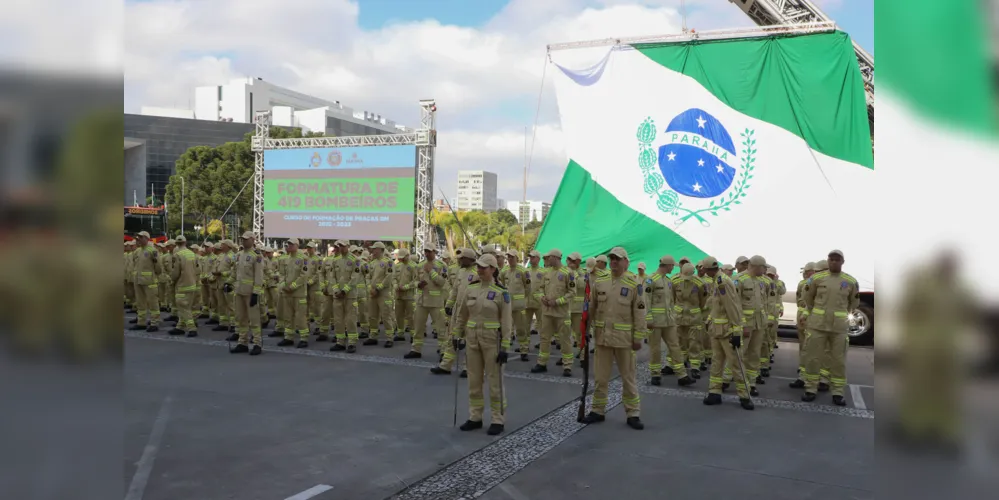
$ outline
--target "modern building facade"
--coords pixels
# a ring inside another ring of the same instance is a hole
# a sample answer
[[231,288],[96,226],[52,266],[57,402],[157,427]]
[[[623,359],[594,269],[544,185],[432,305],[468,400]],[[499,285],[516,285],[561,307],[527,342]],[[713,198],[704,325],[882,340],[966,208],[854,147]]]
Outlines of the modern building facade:
[[507,202],[506,209],[513,213],[519,223],[524,224],[533,221],[543,222],[547,215],[550,209],[550,203],[539,201],[513,201]]
[[487,212],[494,212],[497,208],[497,193],[498,179],[495,173],[479,170],[463,170],[458,172],[457,200],[454,207],[458,210],[481,210]]

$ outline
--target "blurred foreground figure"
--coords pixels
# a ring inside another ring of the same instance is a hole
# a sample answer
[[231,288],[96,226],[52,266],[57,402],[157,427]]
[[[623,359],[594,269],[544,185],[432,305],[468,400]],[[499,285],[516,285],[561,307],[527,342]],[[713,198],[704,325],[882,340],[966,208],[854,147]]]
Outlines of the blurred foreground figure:
[[899,391],[899,435],[906,441],[953,449],[961,442],[962,403],[960,389],[963,385],[962,365],[959,359],[959,339],[980,323],[980,311],[970,291],[959,281],[957,257],[950,252],[946,252],[932,264],[911,273],[900,305],[901,319],[901,367]]

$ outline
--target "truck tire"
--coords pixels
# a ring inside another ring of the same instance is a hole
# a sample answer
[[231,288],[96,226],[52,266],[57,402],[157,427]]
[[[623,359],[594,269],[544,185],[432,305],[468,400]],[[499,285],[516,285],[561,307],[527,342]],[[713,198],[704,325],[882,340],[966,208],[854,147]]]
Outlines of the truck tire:
[[852,345],[874,345],[874,308],[866,304],[861,304],[855,312],[855,323],[851,325],[848,332],[849,340]]

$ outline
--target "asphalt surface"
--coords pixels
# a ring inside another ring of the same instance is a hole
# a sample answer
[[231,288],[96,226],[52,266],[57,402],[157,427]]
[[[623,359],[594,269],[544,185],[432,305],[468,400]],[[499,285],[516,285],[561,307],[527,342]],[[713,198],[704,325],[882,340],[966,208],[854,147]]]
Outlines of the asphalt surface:
[[611,401],[606,422],[585,426],[575,422],[582,373],[577,364],[572,378],[562,377],[555,349],[547,374],[529,374],[532,363],[511,358],[504,386],[508,403],[505,434],[492,438],[483,431],[461,432],[453,426],[455,381],[458,387],[457,424],[467,419],[467,380],[428,373],[436,360],[434,339],[427,339],[422,360],[403,360],[407,345],[360,347],[358,354],[329,353],[330,343],[311,342],[307,349],[275,347],[278,339],[264,338],[264,355],[228,354],[226,334],[202,325],[196,338],[170,337],[161,323],[160,333],[126,331],[124,473],[126,500],[219,499],[459,499],[633,499],[693,496],[697,498],[874,498],[874,349],[852,347],[848,355],[847,407],[834,407],[827,392],[814,403],[801,403],[801,391],[787,387],[797,368],[797,343],[781,342],[776,362],[753,412],[740,410],[731,389],[724,405],[709,408],[700,403],[708,383],[705,375],[691,388],[678,388],[674,377],[665,377],[661,388],[649,385],[647,345],[638,354],[644,432],[625,427],[618,380],[611,383]]

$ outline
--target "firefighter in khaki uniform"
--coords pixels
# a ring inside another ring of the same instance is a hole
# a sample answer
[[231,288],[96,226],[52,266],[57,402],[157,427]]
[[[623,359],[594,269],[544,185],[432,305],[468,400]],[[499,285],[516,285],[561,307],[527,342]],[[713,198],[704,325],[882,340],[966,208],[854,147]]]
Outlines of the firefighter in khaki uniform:
[[591,286],[591,299],[589,303],[589,314],[594,326],[595,353],[594,368],[595,389],[593,394],[591,411],[584,417],[583,423],[588,424],[604,421],[608,394],[608,383],[615,363],[622,378],[622,400],[627,416],[627,425],[637,430],[643,429],[644,425],[640,419],[640,400],[636,379],[636,351],[640,350],[646,329],[646,306],[643,299],[644,287],[637,283],[635,275],[627,271],[629,264],[627,253],[622,247],[614,247],[610,252],[610,272],[598,274]]
[[797,313],[796,314],[796,327],[798,335],[799,354],[798,375],[796,379],[788,384],[790,388],[801,389],[805,387],[804,376],[805,378],[805,353],[806,323],[808,315],[808,311],[804,299],[804,288],[807,281],[814,273],[815,266],[815,262],[808,262],[802,269],[802,278],[797,285],[796,294]]
[[298,251],[299,239],[291,238],[286,242],[287,248],[287,257],[280,269],[281,273],[281,281],[278,285],[282,292],[282,299],[287,317],[287,321],[283,339],[277,344],[281,346],[289,346],[294,344],[294,335],[298,333],[300,340],[296,347],[303,348],[308,347],[309,330],[307,320],[307,280],[310,273],[308,258]]
[[377,345],[379,334],[379,319],[384,326],[386,339],[384,347],[389,348],[393,346],[393,339],[396,331],[393,310],[393,263],[384,255],[385,247],[381,241],[373,243],[370,249],[372,258],[368,265],[369,270],[368,281],[369,298],[368,311],[368,319],[370,327],[369,338],[364,341],[363,345]]
[[231,320],[227,301],[225,295],[225,279],[222,273],[228,266],[228,262],[227,253],[228,249],[227,240],[222,240],[215,245],[214,250],[214,260],[211,273],[212,275],[211,279],[213,292],[218,313],[218,324],[212,331],[226,331]]
[[208,321],[205,323],[209,325],[218,324],[219,320],[216,298],[214,291],[214,280],[212,272],[215,262],[214,250],[215,246],[212,242],[205,242],[203,246],[203,252],[200,269],[200,276],[203,310],[202,316],[207,315]]
[[769,372],[770,347],[769,344],[769,333],[771,326],[777,320],[774,316],[775,284],[772,279],[768,276],[769,265],[764,266],[764,273],[760,278],[764,285],[764,307],[766,320],[761,343],[759,357],[759,371],[756,377],[755,383],[761,385],[765,384],[764,374]]
[[561,266],[562,252],[557,249],[551,249],[545,256],[545,266],[542,276],[540,290],[541,294],[542,318],[539,352],[537,363],[531,370],[532,373],[547,372],[547,362],[550,355],[552,337],[556,335],[562,348],[563,376],[570,377],[574,356],[571,348],[569,307],[576,293],[575,273]]
[[768,266],[766,276],[770,283],[770,287],[768,297],[769,302],[767,335],[765,339],[765,350],[761,354],[761,376],[767,379],[770,375],[770,367],[774,360],[774,352],[777,347],[777,333],[779,320],[783,312],[783,306],[782,297],[786,291],[785,285],[778,277],[776,268],[772,266]]
[[200,277],[201,275],[201,268],[203,253],[201,247],[195,243],[186,247],[195,255],[195,286],[196,290],[192,293],[193,297],[191,303],[191,309],[195,322],[199,317],[204,306],[202,301]]
[[189,337],[197,336],[197,328],[192,313],[192,308],[195,296],[199,293],[198,277],[196,267],[197,257],[195,253],[186,247],[186,238],[181,234],[175,239],[176,249],[174,255],[174,263],[171,269],[171,280],[174,284],[175,294],[176,313],[178,318],[176,326],[168,332],[172,335],[181,335],[185,334]]
[[766,266],[766,261],[762,256],[754,255],[748,262],[748,269],[736,277],[734,284],[739,297],[743,318],[742,356],[746,366],[746,373],[750,386],[750,395],[755,396],[759,395],[756,385],[756,381],[759,376],[760,358],[760,352],[766,327],[766,295],[767,291],[763,273]]
[[235,307],[235,262],[237,245],[231,240],[224,240],[227,247],[225,258],[222,265],[223,291],[223,295],[226,300],[229,318],[228,331],[232,334],[226,339],[229,341],[238,341],[238,335],[235,328],[236,324]]
[[651,356],[650,363],[651,385],[661,385],[661,375],[677,374],[679,385],[689,385],[695,382],[687,374],[684,364],[679,357],[667,356],[668,371],[661,365],[662,355],[662,344],[665,343],[670,354],[679,353],[681,349],[674,307],[675,294],[673,281],[669,276],[674,267],[674,260],[672,256],[667,255],[659,258],[659,266],[656,272],[646,280],[644,294],[652,315],[652,324],[646,326],[651,329],[651,335],[649,341]]
[[[357,285],[362,281],[361,264],[349,251],[350,245],[347,240],[338,240],[334,243],[336,254],[325,265],[325,277],[327,300],[326,309],[333,322],[332,331],[336,340],[330,351],[346,351],[350,353],[356,352],[356,345],[359,338],[357,330],[356,311],[356,297],[359,290]],[[328,323],[325,329],[330,329]],[[324,318],[328,314],[324,312]]]
[[[361,273],[361,281],[357,284],[356,304],[354,304],[358,320],[357,325],[359,329],[359,339],[365,339],[369,338],[368,306],[368,291],[369,271],[368,264],[369,256],[363,248],[356,246],[351,246],[350,252],[356,258],[360,265]],[[377,321],[375,326],[377,327]]]
[[512,321],[511,298],[507,290],[495,282],[494,277],[497,270],[497,261],[492,254],[484,254],[476,260],[478,279],[472,281],[462,295],[463,306],[459,308],[452,329],[452,343],[466,342],[467,356],[470,418],[460,426],[460,430],[469,431],[483,427],[484,394],[483,381],[488,379],[491,421],[487,434],[497,435],[503,432],[506,403],[503,388],[503,365],[507,362],[511,339]]
[[716,283],[707,273],[707,269],[703,267],[706,259],[701,261],[699,268],[699,276],[703,276],[701,279],[703,283],[707,299],[702,314],[703,321],[698,341],[700,344],[702,361],[701,364],[701,371],[706,371],[712,357],[712,349],[710,335],[708,335],[708,328],[711,323],[712,303],[711,298],[714,294]]
[[396,331],[392,340],[396,342],[406,341],[403,332],[405,326],[412,321],[412,317],[414,313],[414,292],[417,288],[417,265],[411,260],[409,250],[400,247],[397,251],[398,262],[394,265],[395,281],[395,317]]
[[282,255],[276,253],[274,248],[270,247],[265,247],[266,260],[265,277],[267,281],[266,292],[268,296],[267,301],[269,305],[268,318],[276,320],[280,303],[280,298],[279,291],[277,286],[280,280],[277,270],[278,261]]
[[133,253],[133,267],[135,274],[135,284],[137,308],[137,323],[130,328],[135,331],[144,329],[150,332],[158,331],[160,312],[158,297],[158,284],[157,277],[162,274],[162,267],[158,251],[149,244],[150,237],[148,232],[142,231],[136,235],[137,246]]
[[[475,265],[476,259],[474,250],[467,248],[462,248],[459,255],[459,268],[456,279],[445,305],[445,312],[449,318],[448,329],[443,337],[439,339],[439,343],[443,348],[440,364],[430,369],[431,373],[441,375],[450,374],[457,360],[457,350],[463,348],[460,342],[452,342],[451,333],[454,329],[457,319],[465,306],[464,297],[467,287],[477,276]],[[463,369],[460,376],[467,377],[467,370]]]
[[284,278],[289,257],[285,249],[281,249],[275,259],[274,264],[273,273],[277,295],[276,301],[277,309],[274,331],[267,335],[270,337],[283,337],[289,328],[288,303],[284,298],[284,292],[281,284]]
[[[543,295],[543,273],[544,269],[540,265],[541,254],[536,250],[529,251],[527,271],[528,275],[528,283],[530,287],[528,294],[525,312],[525,320],[529,329],[533,327],[530,334],[537,334],[537,330],[541,329],[542,319],[542,306],[540,300]],[[529,353],[529,343],[527,347],[522,347],[521,354],[525,354]]]
[[[569,351],[578,344],[578,337],[580,330],[585,295],[586,271],[581,267],[582,261],[581,253],[573,252],[566,259],[566,265],[573,278],[573,283],[579,286],[579,290],[577,290],[569,309],[570,314],[569,335],[572,346],[559,342],[559,347],[563,352]],[[556,361],[556,366],[562,366],[564,362],[563,358]]]
[[[237,345],[230,350],[231,353],[239,353],[248,352],[252,355],[260,355],[262,341],[259,306],[260,298],[264,288],[264,265],[263,258],[254,251],[254,232],[247,231],[242,234],[242,250],[234,256],[233,271],[235,287],[234,294],[234,301],[237,330]],[[247,345],[247,336],[252,332],[252,351]]]
[[509,263],[503,276],[503,280],[511,297],[512,320],[518,346],[513,352],[519,352],[521,361],[528,361],[528,357],[530,338],[530,332],[526,317],[527,295],[530,288],[527,268],[519,263],[517,252],[513,250],[507,250],[506,255]]
[[[667,360],[676,372],[677,365],[685,368],[685,361],[689,360],[690,368],[690,375],[699,376],[700,362],[700,330],[703,325],[702,312],[706,302],[704,282],[694,274],[695,270],[694,266],[688,262],[682,264],[680,273],[672,278],[674,295],[674,311],[677,323],[677,335],[679,339],[680,349],[679,353],[673,352],[668,353]],[[685,372],[679,379],[680,385],[691,385],[694,381]]]
[[809,278],[804,288],[804,301],[809,312],[807,321],[806,348],[807,359],[805,377],[806,387],[802,400],[808,402],[815,400],[817,387],[820,377],[819,371],[824,357],[829,361],[829,376],[834,405],[845,406],[844,391],[846,384],[845,358],[849,343],[847,336],[849,314],[859,307],[859,287],[856,279],[841,270],[845,261],[843,251],[833,249],[828,255],[828,271],[818,272]]
[[[715,281],[714,294],[710,297],[712,316],[708,334],[711,338],[713,357],[709,378],[709,392],[702,402],[706,405],[721,405],[724,385],[724,371],[731,368],[741,374],[744,367],[739,367],[740,358],[736,350],[741,349],[743,336],[749,334],[749,327],[743,324],[742,301],[736,285],[728,275],[718,271],[718,261],[712,257],[708,257],[701,261],[707,276]],[[741,406],[748,410],[753,410],[754,406],[749,396],[743,379],[739,375],[736,382],[737,391]]]
[[416,288],[414,320],[415,324],[410,351],[403,356],[407,359],[421,358],[423,345],[425,340],[427,319],[430,318],[433,331],[444,331],[445,326],[444,313],[445,298],[444,291],[448,282],[449,272],[445,264],[436,258],[436,249],[428,243],[423,250],[425,259],[423,263],[416,266],[415,271]]
[[270,280],[270,261],[271,255],[269,248],[258,243],[256,247],[256,253],[261,257],[263,266],[264,286],[263,284],[262,291],[259,295],[260,324],[262,329],[267,327],[269,323],[269,309],[273,306],[268,291]]
[[318,244],[314,239],[306,244],[305,255],[309,262],[309,274],[306,279],[307,287],[307,320],[310,324],[314,322],[317,323],[313,334],[320,335],[325,334],[325,332],[321,332],[318,324],[321,318],[321,306],[324,301],[324,296],[322,295],[321,276],[319,273],[322,267],[322,258],[317,252]]

